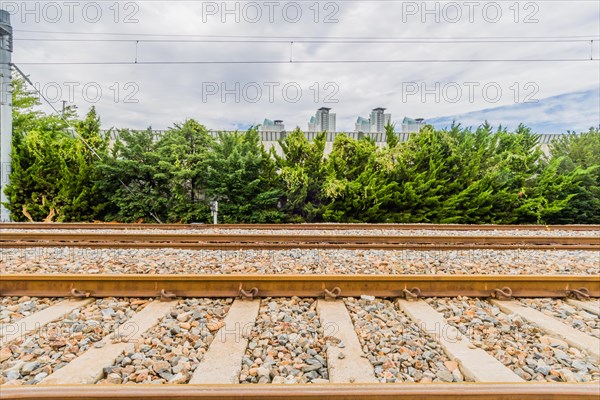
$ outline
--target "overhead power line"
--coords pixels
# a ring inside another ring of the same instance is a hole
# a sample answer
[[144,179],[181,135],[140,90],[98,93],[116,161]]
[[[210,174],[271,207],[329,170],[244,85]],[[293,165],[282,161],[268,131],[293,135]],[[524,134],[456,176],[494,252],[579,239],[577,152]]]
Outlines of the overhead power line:
[[[213,64],[282,64],[286,63],[309,64],[352,64],[367,63],[376,64],[439,63],[474,63],[497,62],[569,62],[594,61],[593,54],[594,42],[600,42],[600,36],[589,35],[565,36],[497,36],[465,37],[412,37],[382,36],[288,36],[244,35],[199,35],[153,34],[80,32],[24,30],[20,32],[68,35],[72,36],[67,38],[29,37],[20,37],[15,40],[37,42],[70,42],[127,43],[135,45],[136,56],[134,61],[63,61],[21,62],[26,65],[160,65]],[[273,43],[293,45],[295,43],[349,44],[423,44],[516,43],[590,43],[590,58],[545,57],[537,59],[515,58],[500,59],[496,58],[420,59],[387,60],[383,59],[359,60],[296,60],[292,58],[285,60],[170,60],[140,61],[138,57],[138,45],[146,43],[255,43],[266,44]],[[125,38],[98,37],[103,35],[125,36]],[[85,35],[82,37],[73,37],[73,35]],[[139,37],[152,37],[143,40]]]
[[298,43],[349,44],[353,43],[366,44],[400,44],[404,43],[409,44],[430,44],[489,43],[570,43],[583,42],[588,43],[592,40],[600,40],[600,37],[593,39],[586,38],[584,39],[520,39],[471,39],[467,40],[457,39],[437,39],[433,40],[417,39],[387,39],[383,40],[365,39],[260,39],[153,39],[91,39],[69,38],[65,39],[61,38],[54,39],[50,38],[15,38],[14,41],[55,42],[105,42],[110,43],[115,42],[138,43],[287,43],[293,42]]
[[288,36],[266,35],[226,35],[204,34],[167,34],[145,33],[92,32],[56,31],[22,30],[13,30],[16,32],[49,34],[74,35],[98,35],[121,36],[148,37],[176,37],[226,39],[260,39],[285,40],[283,41],[307,39],[308,40],[316,40],[320,39],[331,40],[422,40],[447,40],[451,41],[470,40],[526,40],[549,39],[571,39],[596,40],[600,39],[599,35],[595,33],[590,35],[539,36],[452,36],[448,37],[432,36]]
[[374,64],[429,63],[475,63],[498,62],[581,62],[600,61],[600,59],[590,58],[556,58],[552,59],[424,59],[402,60],[241,60],[237,61],[227,60],[203,60],[181,61],[172,60],[142,61],[54,61],[32,62],[20,62],[21,65],[183,65],[206,64],[349,64],[370,63]]

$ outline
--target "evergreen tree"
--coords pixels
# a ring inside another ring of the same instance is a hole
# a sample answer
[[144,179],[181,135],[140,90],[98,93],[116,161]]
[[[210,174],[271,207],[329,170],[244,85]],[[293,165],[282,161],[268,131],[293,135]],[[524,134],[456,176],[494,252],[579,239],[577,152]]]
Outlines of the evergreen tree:
[[26,134],[15,134],[13,138],[12,159],[10,178],[10,184],[4,189],[10,202],[7,206],[11,213],[11,217],[16,221],[40,221],[45,220],[52,221],[59,212],[64,204],[59,194],[63,186],[70,183],[73,171],[69,167],[72,163],[72,159],[74,142],[72,136],[67,133],[67,128],[63,121],[54,117],[43,116],[38,118],[35,123]]
[[102,135],[100,131],[100,119],[96,113],[95,107],[92,107],[84,120],[75,122],[76,136],[69,157],[71,165],[68,181],[60,187],[60,197],[64,199],[65,204],[62,209],[61,221],[91,221],[104,218],[104,210],[108,205],[107,195],[99,188],[102,177],[99,166],[108,153],[109,138],[107,134]]
[[[562,209],[552,213],[546,212],[543,217],[545,223],[554,224],[600,224],[600,129],[590,128],[589,132],[584,132],[579,135],[569,134],[563,135],[550,145],[550,165],[545,171],[554,171],[553,179],[546,179],[547,185],[559,186],[561,196],[571,195],[571,197],[567,205]],[[542,187],[543,192],[547,195],[548,188]]]
[[95,220],[187,222],[209,220],[208,201],[219,200],[220,222],[276,222],[289,221],[473,223],[600,223],[600,131],[594,128],[580,135],[567,134],[552,143],[550,157],[545,157],[538,145],[539,136],[521,124],[513,133],[502,127],[495,130],[486,122],[473,131],[454,124],[449,129],[437,130],[428,125],[401,144],[392,124],[386,126],[386,146],[379,148],[368,136],[356,141],[343,134],[336,136],[331,154],[325,158],[326,138],[324,132],[310,142],[299,128],[280,141],[282,155],[265,151],[256,129],[211,137],[204,126],[193,120],[174,125],[157,140],[150,129],[142,132],[122,131],[111,147],[108,136],[100,134],[100,119],[93,106],[83,120],[78,120],[76,108],[69,108],[63,116],[46,115],[36,109],[40,102],[21,80],[15,80],[13,95],[13,143],[11,183],[6,189],[13,218],[19,221],[90,221]]
[[283,221],[283,214],[277,207],[282,194],[274,179],[275,165],[273,160],[265,150],[256,129],[252,128],[244,133],[226,134],[220,133],[209,156],[206,181],[206,198],[210,201],[214,200],[219,201],[219,213],[222,223],[238,223],[242,222],[253,223],[279,222]]
[[32,220],[37,221],[87,221],[101,216],[103,197],[95,188],[94,179],[96,160],[70,128],[75,125],[78,131],[99,147],[99,151],[105,151],[107,142],[99,137],[99,121],[93,108],[85,121],[77,121],[74,108],[64,116],[47,115],[36,110],[39,102],[32,92],[28,90],[22,80],[15,80],[13,95],[13,115],[14,119],[12,145],[12,161],[10,177],[11,182],[6,189],[6,193],[10,200],[7,206],[11,212],[12,218],[18,221]]
[[100,166],[100,171],[104,178],[99,184],[100,189],[110,195],[111,208],[107,210],[107,220],[117,220],[123,222],[135,222],[140,221],[155,222],[154,217],[161,221],[167,219],[169,202],[168,181],[166,176],[160,174],[159,166],[160,156],[157,151],[153,133],[150,128],[145,131],[138,131],[120,130],[109,157]]
[[386,142],[388,147],[392,148],[397,146],[399,142],[399,139],[398,134],[395,133],[395,125],[390,123],[389,123],[385,125]]
[[279,177],[283,193],[282,200],[283,206],[282,210],[290,222],[313,222],[322,219],[324,201],[321,190],[325,180],[326,173],[324,152],[326,137],[324,132],[317,135],[313,141],[309,142],[305,135],[300,129],[296,129],[282,140],[279,141],[283,154],[280,158],[274,151],[273,153],[280,171]]
[[177,124],[166,132],[157,144],[157,152],[159,157],[157,178],[168,182],[168,204],[167,221],[174,222],[208,222],[210,214],[208,205],[204,198],[205,194],[207,172],[209,156],[214,140],[208,133],[205,127],[194,120],[188,120],[181,124]]
[[326,205],[323,217],[325,221],[338,222],[387,222],[386,206],[395,192],[395,184],[389,181],[385,169],[380,163],[376,146],[370,138],[364,137],[359,140],[355,140],[342,133],[335,137],[332,150],[327,163],[327,177],[323,188],[324,196],[331,201]]

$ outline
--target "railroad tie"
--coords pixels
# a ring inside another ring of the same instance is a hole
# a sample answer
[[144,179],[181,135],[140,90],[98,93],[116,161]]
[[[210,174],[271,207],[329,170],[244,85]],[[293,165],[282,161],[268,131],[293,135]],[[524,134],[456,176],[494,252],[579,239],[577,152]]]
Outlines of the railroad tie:
[[576,307],[584,310],[590,313],[600,316],[600,299],[592,299],[584,301],[577,300],[573,299],[567,299],[566,302]]
[[506,301],[490,300],[493,304],[500,308],[504,313],[515,314],[528,321],[535,324],[550,335],[561,339],[571,346],[587,352],[595,358],[597,363],[600,359],[600,340],[584,333],[568,325],[557,319],[542,313],[532,308],[522,305],[516,301]]
[[134,343],[142,338],[142,334],[157,324],[162,317],[174,306],[173,302],[152,301],[142,310],[118,328],[123,333],[128,334],[127,341],[118,341],[113,343],[114,334],[107,335],[100,342],[103,346],[91,348],[65,366],[46,377],[39,383],[44,385],[59,384],[93,384],[103,376],[103,368],[112,365],[120,354],[134,347]]
[[449,324],[443,316],[423,300],[414,301],[398,300],[397,304],[418,326],[422,331],[432,336],[441,346],[450,359],[457,362],[462,373],[466,378],[481,382],[523,382],[523,380],[490,354],[481,349],[469,347],[470,343],[455,327]]
[[69,299],[60,302],[13,323],[0,325],[0,342],[3,347],[18,338],[29,334],[36,331],[50,323],[57,320],[78,308],[84,307],[95,299],[90,299],[76,300]]
[[[329,343],[327,347],[327,352],[329,379],[330,383],[373,383],[377,382],[374,373],[373,367],[366,357],[362,350],[358,336],[356,334],[351,318],[345,305],[342,300],[331,301],[323,300],[318,300],[317,309],[320,319],[321,325],[324,330],[324,335],[331,338],[336,343]],[[338,346],[339,343],[343,343],[344,348]]]
[[207,351],[195,371],[189,382],[191,384],[239,384],[239,377],[241,370],[242,360],[248,344],[248,337],[254,325],[259,312],[260,300],[246,300],[236,299],[232,305],[224,320],[224,324],[215,335]]

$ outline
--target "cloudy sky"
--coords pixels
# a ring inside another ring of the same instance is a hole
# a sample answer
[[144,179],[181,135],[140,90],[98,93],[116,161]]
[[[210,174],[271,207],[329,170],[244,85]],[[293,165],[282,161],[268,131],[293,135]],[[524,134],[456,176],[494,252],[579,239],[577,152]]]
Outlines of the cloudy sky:
[[405,116],[425,118],[441,126],[455,121],[475,126],[484,120],[513,127],[521,121],[544,133],[584,130],[600,124],[600,1],[498,1],[492,2],[382,1],[214,1],[96,1],[86,2],[0,1],[1,7],[11,12],[15,38],[13,60],[59,109],[64,99],[84,112],[94,104],[101,115],[103,128],[116,127],[164,129],[188,118],[195,118],[211,129],[233,129],[263,122],[264,118],[284,120],[288,129],[298,126],[304,129],[317,108],[327,106],[337,113],[337,130],[353,130],[357,116],[367,117],[373,107],[385,107],[397,123]]

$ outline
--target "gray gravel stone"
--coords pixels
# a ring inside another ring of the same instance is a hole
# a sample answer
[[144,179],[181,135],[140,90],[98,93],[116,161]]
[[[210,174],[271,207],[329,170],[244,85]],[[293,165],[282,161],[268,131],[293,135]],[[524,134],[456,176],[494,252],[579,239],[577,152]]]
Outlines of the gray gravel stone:
[[[44,374],[49,375],[62,367],[89,349],[96,346],[102,338],[115,332],[121,324],[125,322],[146,304],[149,300],[114,298],[110,297],[96,300],[92,303],[80,309],[76,309],[63,319],[49,324],[35,334],[17,338],[10,346],[11,354],[0,363],[0,370],[5,381],[12,381],[11,384],[36,384]],[[109,318],[101,311],[108,308],[114,310]],[[9,371],[19,371],[19,377]],[[42,299],[40,304],[45,303]]]
[[[20,297],[12,296],[7,296],[5,297],[0,297],[0,324],[9,324],[14,323],[25,317],[29,316],[35,313],[43,310],[63,300],[60,298],[43,298],[24,296]],[[5,261],[0,257],[0,276],[2,273],[3,265]],[[0,249],[0,255],[6,250],[7,249]]]
[[[119,376],[119,382],[124,384],[141,383],[164,384],[162,383],[179,384],[187,383],[213,339],[214,332],[208,329],[208,325],[221,323],[230,306],[232,299],[223,299],[188,298],[177,301],[171,312],[159,320],[157,325],[142,335],[142,339],[135,344],[133,351],[122,355],[110,369]],[[117,380],[105,373],[104,377],[98,381],[99,385],[113,380]]]
[[[463,297],[451,299],[427,299],[426,301],[445,316],[450,324],[454,326],[472,342],[488,352],[522,378],[527,381],[561,381],[566,382],[589,381],[600,381],[600,373],[597,362],[590,356],[569,345],[562,340],[549,336],[536,325],[526,321],[516,315],[505,314],[494,309],[488,301]],[[490,315],[495,314],[494,320],[483,318],[485,314]],[[456,308],[461,310],[459,314],[455,312]],[[501,329],[507,326],[511,329]]]
[[241,383],[310,383],[320,379],[328,379],[328,374],[325,350],[325,341],[322,336],[323,332],[319,319],[315,311],[316,305],[315,299],[294,298],[268,298],[262,300],[259,314],[256,323],[250,334],[249,345],[242,360],[242,369],[239,379]]
[[[454,376],[444,365],[448,360],[438,343],[432,338],[421,332],[411,319],[397,309],[393,303],[387,300],[379,299],[373,300],[361,298],[346,298],[344,300],[353,322],[364,353],[373,366],[376,378],[382,382],[422,382],[443,381],[442,377],[451,381],[462,379],[462,375]],[[444,369],[447,374],[437,374]]]
[[[402,250],[298,250],[255,250],[233,251],[208,250],[154,249],[108,249],[98,252],[98,258],[91,258],[84,253],[79,253],[74,250],[65,252],[60,248],[38,248],[41,254],[27,259],[19,250],[1,248],[0,273],[75,273],[79,272],[113,274],[235,274],[239,273],[258,274],[434,274],[442,275],[465,274],[506,274],[511,275],[534,274],[580,274],[595,275],[600,274],[600,267],[597,256],[594,251],[564,250],[517,250],[422,251]],[[486,232],[486,235],[501,234],[497,232]],[[44,254],[52,254],[52,259],[45,258]],[[443,234],[458,234],[444,230]],[[0,306],[0,319],[4,315]],[[532,232],[519,232],[526,235]]]

